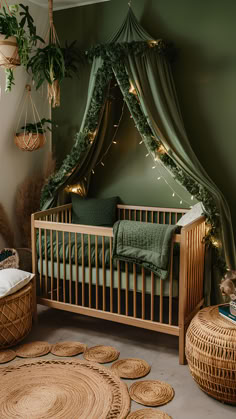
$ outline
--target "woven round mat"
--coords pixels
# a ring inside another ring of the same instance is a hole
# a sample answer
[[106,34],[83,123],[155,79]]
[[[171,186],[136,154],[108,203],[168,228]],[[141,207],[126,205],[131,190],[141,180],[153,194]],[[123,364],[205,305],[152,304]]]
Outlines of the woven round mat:
[[119,357],[120,353],[114,347],[110,346],[99,345],[87,349],[84,353],[83,356],[86,360],[101,363],[106,363],[111,362],[115,360]]
[[140,378],[145,376],[149,373],[151,368],[149,364],[144,360],[135,358],[129,358],[127,359],[122,359],[117,361],[112,364],[111,369],[120,377],[129,379],[133,379]]
[[15,351],[8,349],[4,350],[1,350],[0,353],[0,364],[8,362],[12,360],[16,357],[16,355]]
[[1,390],[0,395],[0,415],[1,419],[23,419],[27,418],[34,419],[70,419],[75,418],[86,419],[90,418],[97,419],[105,418],[120,419],[124,418],[128,415],[130,408],[130,400],[126,385],[114,374],[108,369],[97,364],[79,360],[66,360],[50,359],[52,360],[23,361],[15,363],[13,367],[1,368],[0,373]]
[[50,352],[54,355],[64,357],[69,357],[77,355],[84,352],[85,351],[87,347],[85,344],[78,342],[68,341],[64,341],[66,342],[59,342],[55,344],[53,344],[50,350]]
[[37,357],[45,355],[49,353],[52,345],[47,342],[39,341],[29,343],[23,344],[17,347],[15,351],[17,356],[25,358]]
[[158,406],[163,405],[167,403],[173,399],[174,395],[174,391],[172,387],[168,384],[164,382],[155,380],[144,380],[146,381],[141,381],[133,383],[129,389],[130,398],[140,404],[147,406]]
[[172,419],[171,416],[170,416],[164,412],[160,411],[161,410],[156,410],[149,408],[145,409],[141,409],[131,413],[127,416],[127,419]]

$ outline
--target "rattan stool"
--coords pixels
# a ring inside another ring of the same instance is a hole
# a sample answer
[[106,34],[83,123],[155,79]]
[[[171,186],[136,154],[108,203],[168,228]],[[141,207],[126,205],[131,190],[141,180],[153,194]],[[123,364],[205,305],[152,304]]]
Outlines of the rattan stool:
[[226,319],[221,316],[218,311],[218,306],[214,306],[205,308],[197,313],[193,319],[188,329],[186,337],[186,356],[191,373],[194,379],[203,391],[214,398],[226,403],[236,405],[236,326]]

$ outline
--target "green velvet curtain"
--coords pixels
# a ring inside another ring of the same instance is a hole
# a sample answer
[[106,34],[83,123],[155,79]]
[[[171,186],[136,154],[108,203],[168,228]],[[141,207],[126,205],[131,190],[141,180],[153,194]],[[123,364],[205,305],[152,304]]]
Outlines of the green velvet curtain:
[[[139,128],[139,121],[136,114],[132,111],[127,93],[127,83],[131,81],[136,90],[142,114],[146,117],[151,133],[165,145],[169,155],[179,169],[183,171],[192,179],[210,192],[216,203],[221,220],[221,237],[227,265],[232,269],[236,269],[235,248],[230,211],[227,203],[223,195],[207,174],[194,152],[188,139],[181,114],[169,62],[163,54],[158,54],[151,46],[154,39],[139,25],[130,7],[127,17],[121,27],[109,41],[111,45],[138,42],[150,42],[150,48],[140,54],[127,53],[121,62],[110,61],[110,65],[117,81],[124,98],[131,112],[138,130]],[[111,139],[114,122],[117,118],[117,102],[110,100],[108,92],[115,84],[110,80],[106,87],[105,99],[100,107],[100,113],[96,136],[94,140],[85,153],[79,156],[75,167],[71,173],[61,176],[59,181],[52,187],[54,199],[66,185],[81,182],[87,183],[84,189],[88,189],[91,172],[99,161]],[[98,83],[98,73],[103,68],[105,56],[94,58],[89,87],[87,104],[80,132],[86,131],[88,116],[91,112],[96,84]],[[127,75],[126,88],[124,88],[123,74]],[[215,291],[219,302],[218,286],[215,282]],[[68,165],[63,165],[63,171],[67,170]]]

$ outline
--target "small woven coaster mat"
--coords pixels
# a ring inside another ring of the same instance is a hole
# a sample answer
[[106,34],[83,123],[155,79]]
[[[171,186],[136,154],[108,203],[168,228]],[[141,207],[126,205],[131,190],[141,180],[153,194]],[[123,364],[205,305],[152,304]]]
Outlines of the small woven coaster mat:
[[0,415],[1,419],[24,419],[28,418],[33,419],[70,419],[75,418],[86,419],[90,418],[97,419],[105,418],[110,419],[122,419],[126,417],[130,410],[130,399],[126,385],[114,374],[107,368],[103,367],[98,364],[77,360],[43,360],[23,361],[15,363],[13,367],[0,368],[0,380],[1,384],[0,401]]
[[127,359],[122,359],[117,361],[112,364],[111,369],[120,377],[129,379],[133,379],[140,378],[145,376],[149,373],[151,368],[149,364],[144,360],[135,358],[129,358]]
[[127,419],[173,419],[167,414],[159,410],[156,410],[149,408],[145,409],[141,409],[131,413],[127,416]]
[[119,357],[120,353],[120,352],[115,349],[114,347],[110,346],[99,345],[87,349],[84,353],[83,356],[86,360],[101,363],[106,363],[114,361]]
[[52,345],[47,342],[40,341],[36,341],[34,342],[28,343],[18,346],[15,350],[17,356],[20,357],[26,358],[37,357],[45,355],[49,353]]
[[62,357],[68,357],[75,356],[85,351],[87,347],[85,344],[78,342],[68,341],[64,341],[66,342],[59,342],[55,344],[53,344],[50,350],[50,352],[54,355]]
[[16,355],[15,351],[8,349],[4,350],[1,350],[0,353],[0,364],[8,362],[12,360],[16,357]]
[[141,381],[133,383],[129,389],[130,398],[140,404],[147,406],[158,406],[163,405],[167,403],[173,399],[174,395],[174,391],[172,387],[168,384],[164,382],[155,380],[144,380],[146,381]]

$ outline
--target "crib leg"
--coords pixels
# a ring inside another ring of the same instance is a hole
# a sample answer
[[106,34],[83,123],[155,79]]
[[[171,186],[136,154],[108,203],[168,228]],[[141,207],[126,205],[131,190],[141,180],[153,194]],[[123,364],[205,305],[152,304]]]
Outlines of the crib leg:
[[185,327],[183,326],[181,326],[179,332],[179,364],[182,365],[186,364],[187,363],[185,355]]

